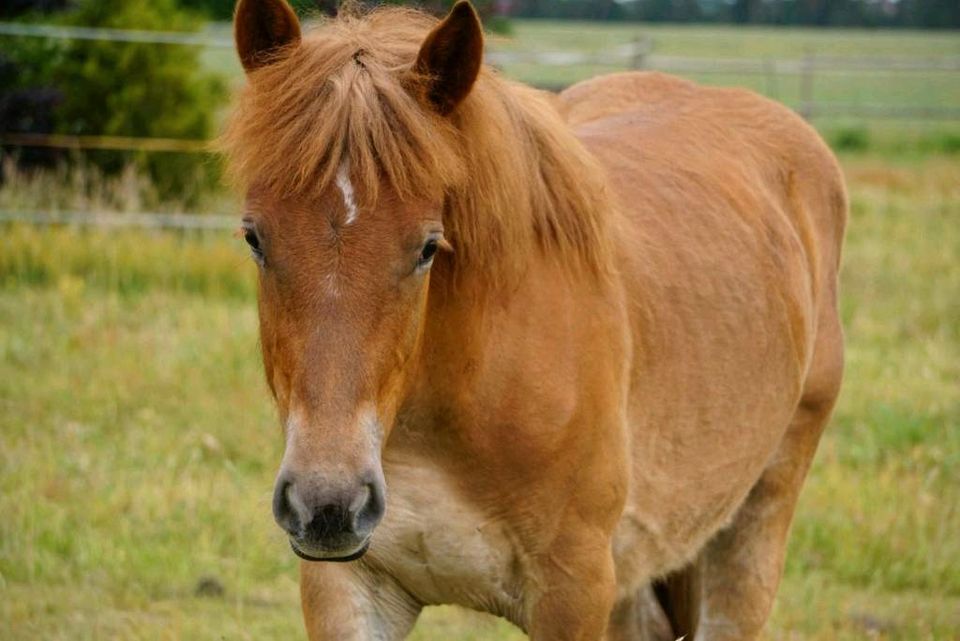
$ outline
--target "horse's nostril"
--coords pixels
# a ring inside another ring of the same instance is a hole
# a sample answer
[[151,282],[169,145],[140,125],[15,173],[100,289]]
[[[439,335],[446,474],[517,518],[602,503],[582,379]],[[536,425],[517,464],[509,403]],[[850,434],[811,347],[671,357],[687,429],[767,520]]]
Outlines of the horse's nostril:
[[365,485],[359,492],[357,492],[350,504],[348,510],[353,515],[358,515],[366,507],[371,495],[371,489],[369,485]]
[[279,479],[276,485],[272,505],[275,519],[280,526],[286,531],[291,534],[296,534],[300,529],[301,524],[296,511],[290,500],[290,494],[292,490],[292,482],[285,479]]
[[382,486],[374,481],[366,485],[363,492],[364,498],[360,508],[355,513],[354,520],[354,529],[359,532],[372,530],[379,522],[383,516],[385,505]]

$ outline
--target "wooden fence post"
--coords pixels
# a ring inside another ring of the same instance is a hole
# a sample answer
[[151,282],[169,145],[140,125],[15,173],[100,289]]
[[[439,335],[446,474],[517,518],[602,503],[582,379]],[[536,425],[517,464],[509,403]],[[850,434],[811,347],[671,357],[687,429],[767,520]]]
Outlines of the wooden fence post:
[[764,58],[763,66],[766,82],[766,92],[767,96],[775,99],[779,99],[779,88],[777,62],[769,56]]
[[814,104],[813,99],[815,62],[813,52],[811,48],[807,47],[803,58],[800,93],[800,107],[799,112],[805,119],[810,120],[814,115]]
[[632,39],[632,45],[631,68],[638,70],[646,68],[646,59],[652,48],[652,42],[648,35],[638,34]]

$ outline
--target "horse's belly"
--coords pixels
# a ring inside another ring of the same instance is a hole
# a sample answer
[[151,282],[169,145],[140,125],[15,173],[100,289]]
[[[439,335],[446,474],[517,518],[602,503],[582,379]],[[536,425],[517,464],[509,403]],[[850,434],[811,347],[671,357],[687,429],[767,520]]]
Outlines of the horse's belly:
[[[619,590],[623,596],[635,593],[637,589],[655,579],[687,565],[716,533],[729,524],[763,471],[765,464],[781,439],[782,430],[772,427],[766,431],[767,438],[760,440],[755,457],[736,461],[732,458],[713,470],[701,470],[694,474],[683,476],[682,469],[695,469],[704,463],[690,461],[673,469],[651,466],[640,471],[635,464],[632,486],[612,542]],[[741,467],[735,472],[728,471],[733,464]]]
[[[788,366],[771,367],[755,366],[762,376],[745,376],[739,383],[717,376],[697,386],[692,375],[687,376],[688,388],[683,390],[679,379],[658,402],[644,393],[635,399],[631,435],[631,480],[627,500],[613,541],[620,589],[631,591],[657,577],[687,565],[717,532],[728,525],[778,450],[799,400],[801,372]],[[783,342],[780,351],[787,352],[791,347]],[[786,363],[786,357],[772,360]]]

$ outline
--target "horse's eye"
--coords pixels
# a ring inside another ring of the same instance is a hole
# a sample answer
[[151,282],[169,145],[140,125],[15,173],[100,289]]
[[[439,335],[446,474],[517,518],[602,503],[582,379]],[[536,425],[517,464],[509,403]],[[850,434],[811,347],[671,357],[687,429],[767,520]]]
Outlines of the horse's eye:
[[244,238],[250,248],[254,258],[258,263],[262,263],[264,257],[259,238],[254,229],[247,227],[249,228],[244,228],[243,232]]
[[432,261],[438,249],[438,239],[432,238],[428,239],[421,251],[418,261],[418,268],[422,268],[428,266]]

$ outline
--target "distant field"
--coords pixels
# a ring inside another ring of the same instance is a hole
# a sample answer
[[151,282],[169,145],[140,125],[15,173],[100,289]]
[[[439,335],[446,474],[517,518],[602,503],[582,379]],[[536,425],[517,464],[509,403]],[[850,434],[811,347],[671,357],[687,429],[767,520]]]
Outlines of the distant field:
[[[680,25],[663,25],[643,23],[613,23],[516,19],[511,21],[511,33],[507,35],[488,34],[487,47],[499,51],[581,51],[595,53],[614,50],[631,43],[640,36],[652,39],[653,54],[710,58],[798,58],[810,52],[818,56],[856,57],[904,57],[921,58],[960,56],[960,33],[900,30],[834,29]],[[218,50],[210,49],[206,60],[210,67],[230,75],[240,74],[240,67],[233,52],[227,49],[219,51],[224,55],[213,55]],[[231,26],[226,23],[215,23],[208,26],[208,31],[221,37],[229,37]]]
[[[627,43],[641,35],[652,37],[655,52],[659,54],[698,57],[742,58],[757,57],[800,57],[811,49],[819,56],[900,56],[919,57],[960,55],[960,33],[901,30],[835,29],[717,25],[673,25],[646,23],[611,23],[539,20],[513,20],[512,32],[507,40],[515,47],[531,50],[568,49],[599,51]],[[493,35],[494,44],[500,46]]]
[[[240,241],[227,234],[105,233],[4,226],[0,267],[0,591],[0,638],[6,641],[112,639],[302,639],[294,559],[270,516],[270,492],[282,445],[262,379],[253,296],[253,268]],[[848,340],[848,364],[844,392],[801,499],[784,582],[767,638],[812,641],[868,639],[949,641],[960,639],[960,319],[960,159],[941,156],[897,160],[866,155],[845,158],[853,205],[843,273],[843,313]],[[429,609],[414,634],[417,641],[507,641],[524,638],[507,624],[451,608]],[[0,208],[32,192],[24,184],[0,188]]]
[[[619,50],[639,38],[649,39],[652,45],[651,52],[656,55],[713,59],[797,59],[809,54],[821,57],[906,57],[918,59],[960,55],[960,34],[912,31],[711,26],[693,26],[516,20],[513,24],[513,33],[508,37],[491,36],[488,43],[492,49],[504,51],[580,51],[594,53]],[[583,78],[610,67],[588,68],[573,67],[552,70],[549,77],[569,81]],[[528,66],[508,66],[504,69],[507,74],[530,82],[543,81],[547,72]],[[956,73],[944,75],[958,85]]]
[[[795,60],[811,54],[817,57],[907,58],[916,61],[947,57],[960,58],[960,33],[882,30],[660,25],[514,20],[510,36],[489,35],[487,49],[504,52],[582,52],[586,53],[627,52],[638,37],[649,40],[656,70],[656,56],[713,59]],[[960,71],[816,71],[809,93],[814,102],[886,108],[960,108]],[[918,147],[960,151],[960,120],[890,119],[814,114],[813,123],[833,141],[850,140],[848,133],[854,131],[854,144],[894,154]],[[680,74],[706,84],[748,87],[796,108],[804,97],[801,76],[713,72]],[[564,86],[595,75],[626,70],[626,59],[622,65],[553,65],[523,63],[505,64],[501,71],[510,77],[541,86]],[[206,49],[203,58],[208,68],[239,80],[241,71],[233,51],[228,49]],[[209,27],[212,34],[229,37],[229,24],[214,24]]]

